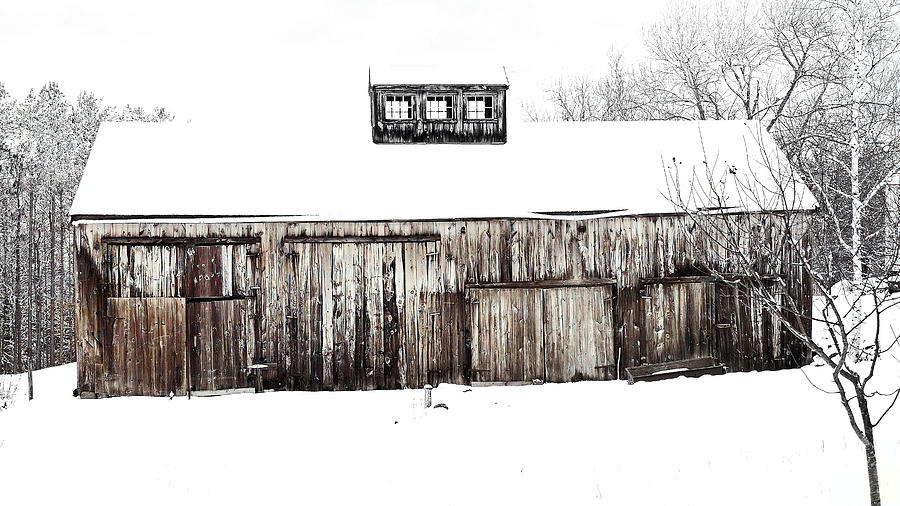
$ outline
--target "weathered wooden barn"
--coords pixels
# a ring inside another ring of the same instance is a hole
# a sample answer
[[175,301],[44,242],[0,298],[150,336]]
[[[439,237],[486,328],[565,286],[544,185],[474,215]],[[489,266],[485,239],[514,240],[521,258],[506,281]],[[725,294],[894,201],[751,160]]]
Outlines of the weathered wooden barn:
[[[751,122],[520,123],[508,125],[506,75],[421,77],[372,71],[368,91],[340,106],[341,135],[321,124],[251,129],[197,124],[103,124],[72,208],[77,264],[78,389],[82,396],[183,394],[189,391],[242,389],[254,386],[305,390],[392,389],[441,383],[603,380],[621,378],[625,367],[712,355],[735,371],[787,368],[803,360],[803,353],[777,322],[733,287],[703,275],[715,257],[691,246],[683,231],[690,218],[675,212],[665,196],[664,159],[684,168],[700,165],[709,154],[742,170],[754,170],[747,139],[762,140],[764,150],[778,156],[774,143]],[[811,303],[810,285],[789,251],[767,263],[794,296]],[[744,219],[748,214],[738,209],[722,219]]]

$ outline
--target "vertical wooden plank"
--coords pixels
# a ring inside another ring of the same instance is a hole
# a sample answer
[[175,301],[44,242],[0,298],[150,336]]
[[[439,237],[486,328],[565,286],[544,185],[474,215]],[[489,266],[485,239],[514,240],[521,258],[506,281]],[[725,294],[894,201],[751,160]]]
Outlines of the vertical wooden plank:
[[493,381],[508,381],[509,377],[508,356],[510,351],[508,346],[509,336],[509,327],[508,322],[510,311],[510,299],[507,295],[504,290],[496,290],[492,312],[490,316],[492,324],[491,329],[494,338],[492,341],[492,352],[491,359],[494,364],[492,373]]
[[306,390],[310,388],[313,374],[311,365],[312,355],[312,342],[310,324],[310,319],[313,312],[310,296],[310,280],[311,260],[310,256],[311,246],[307,244],[296,245],[295,254],[292,258],[294,282],[296,286],[295,301],[292,311],[295,345],[297,352],[296,362],[294,371],[297,376],[300,390]]
[[128,306],[122,306],[123,299],[107,299],[107,314],[111,317],[112,327],[110,336],[112,347],[112,356],[110,373],[113,379],[113,384],[107,384],[107,393],[111,395],[124,395],[127,375],[127,341],[129,337],[129,329]]
[[346,286],[347,276],[344,270],[353,267],[345,264],[343,244],[333,244],[332,249],[332,269],[333,331],[334,390],[343,390],[347,389],[349,369],[347,348],[348,334],[348,324]]
[[309,305],[307,313],[308,335],[310,342],[310,389],[316,391],[322,388],[324,373],[324,338],[323,285],[324,281],[321,266],[321,261],[317,246],[309,243],[303,247],[308,248],[309,258],[309,280],[307,300]]
[[545,373],[546,381],[551,382],[566,381],[563,377],[563,365],[561,359],[562,351],[560,333],[562,327],[559,294],[557,290],[545,289],[542,292],[543,306],[542,310],[545,357]]
[[569,358],[573,365],[573,376],[574,380],[594,379],[596,360],[596,356],[591,345],[593,339],[592,324],[594,316],[594,310],[589,293],[590,289],[582,287],[561,288],[570,295],[570,314],[572,330],[572,347],[569,351]]
[[466,293],[467,309],[467,326],[469,330],[471,343],[470,345],[471,353],[471,369],[476,371],[471,374],[473,382],[480,380],[476,370],[481,368],[479,353],[481,345],[480,320],[480,315],[481,297],[484,290],[468,290]]
[[426,260],[427,278],[425,282],[427,297],[427,316],[432,345],[431,370],[434,371],[431,380],[434,385],[451,380],[450,339],[444,332],[444,318],[451,318],[450,314],[445,314],[445,307],[444,303],[446,290],[441,275],[441,244],[437,242],[422,243],[422,248]]
[[144,303],[143,299],[139,298],[134,301],[130,315],[132,322],[131,326],[133,330],[131,334],[132,358],[131,362],[133,381],[133,391],[134,395],[142,395],[144,374],[143,372],[144,362],[144,347],[143,336],[145,332],[144,309]]
[[499,370],[499,366],[497,358],[498,352],[499,332],[497,316],[499,309],[499,305],[500,295],[499,290],[492,289],[488,290],[484,290],[484,295],[479,307],[481,314],[483,328],[482,333],[482,343],[480,347],[480,362],[483,366],[483,373],[484,381],[500,381]]
[[405,361],[401,360],[401,346],[403,339],[401,334],[405,326],[405,309],[403,299],[403,278],[402,253],[395,244],[387,243],[383,247],[382,267],[383,325],[385,384],[386,388],[393,389],[400,388],[406,385]]
[[502,358],[505,350],[503,348],[503,332],[501,314],[503,310],[503,298],[500,290],[492,290],[490,298],[490,310],[487,317],[490,340],[489,341],[489,347],[490,355],[486,358],[489,362],[490,376],[490,381],[503,381],[505,376],[504,366]]
[[429,272],[430,263],[427,254],[426,243],[410,243],[410,250],[415,252],[417,263],[417,287],[419,302],[418,314],[419,338],[417,346],[420,368],[420,381],[422,385],[429,383],[436,386],[438,346],[433,324],[436,317],[431,315],[439,310],[439,304],[433,304],[429,282],[432,278]]
[[[223,327],[222,331],[224,351],[223,364],[226,371],[224,375],[227,379],[228,388],[238,388],[239,383],[238,374],[238,366],[236,358],[237,341],[240,325],[238,319],[242,302],[243,301],[237,300],[222,301],[223,311]],[[223,279],[230,279],[229,277],[225,277],[223,272]],[[230,254],[227,258],[231,258]]]
[[431,331],[428,297],[428,267],[425,247],[424,243],[406,243],[404,258],[406,262],[410,262],[408,254],[413,255],[415,266],[415,281],[413,291],[409,287],[409,280],[407,280],[407,291],[411,297],[415,294],[416,302],[415,315],[417,330],[417,338],[415,344],[416,357],[418,364],[418,388],[432,381],[431,358],[433,357],[434,341]]
[[525,351],[525,333],[527,305],[527,300],[529,297],[529,290],[510,290],[515,293],[511,300],[511,307],[512,311],[509,315],[510,321],[510,361],[509,365],[510,373],[510,377],[518,381],[522,381],[529,380],[525,373],[526,368]]
[[365,374],[364,361],[358,356],[360,332],[359,324],[361,320],[360,312],[362,279],[360,270],[359,251],[359,244],[350,243],[343,245],[345,302],[346,316],[345,321],[346,325],[345,366],[345,389],[354,390],[361,388],[361,381]]
[[589,291],[588,295],[591,300],[592,316],[591,323],[591,340],[590,344],[595,358],[595,367],[603,367],[595,370],[595,379],[607,380],[615,378],[615,360],[613,350],[613,326],[611,322],[611,301],[613,288],[609,286],[602,286]]
[[410,250],[407,243],[397,243],[398,253],[402,258],[402,268],[404,283],[404,306],[402,342],[400,346],[401,358],[401,378],[405,378],[404,388],[416,388],[420,387],[419,334],[420,330],[418,317],[420,310],[419,290],[417,285],[418,279],[417,269],[418,263],[415,250]]
[[[563,358],[565,362],[566,370],[563,381],[572,381],[581,379],[576,370],[576,361],[577,353],[580,347],[579,342],[580,338],[579,320],[584,321],[579,316],[581,310],[579,306],[580,300],[578,289],[559,288],[563,302],[560,306],[563,311],[565,324],[564,337],[565,348]],[[561,243],[559,247],[564,247]]]
[[543,322],[541,296],[541,290],[537,289],[523,290],[522,318],[523,326],[523,359],[524,363],[523,374],[524,380],[529,381],[536,379],[545,380],[544,371]]
[[212,347],[212,342],[210,334],[210,328],[206,323],[209,319],[208,309],[209,305],[192,303],[190,304],[195,310],[195,330],[197,353],[197,362],[191,366],[198,370],[198,381],[193,387],[198,390],[210,390],[214,388],[212,384],[212,362],[213,358]]
[[383,269],[384,243],[374,243],[365,247],[366,308],[365,312],[368,323],[366,339],[371,367],[366,384],[368,389],[386,389],[385,372],[385,352],[383,328],[384,312],[384,282]]
[[[147,327],[143,335],[144,345],[146,352],[145,378],[144,395],[165,395],[160,393],[161,387],[158,380],[160,349],[160,326],[161,320],[160,316],[161,304],[158,303],[159,299],[148,299],[144,305],[144,317]],[[154,261],[158,261],[160,248],[154,248]],[[154,282],[157,282],[158,277],[154,276]]]
[[334,376],[335,364],[334,353],[335,331],[334,327],[333,276],[333,247],[329,244],[321,244],[317,246],[319,275],[321,292],[322,332],[323,339],[322,350],[322,388],[328,390],[334,389]]
[[233,290],[234,284],[233,280],[234,276],[233,273],[234,267],[233,263],[234,259],[234,249],[244,249],[244,246],[223,245],[216,248],[218,249],[220,266],[219,282],[221,285],[221,293],[223,297],[230,297],[234,295]]
[[173,351],[172,356],[173,371],[174,373],[172,379],[173,383],[171,388],[178,395],[185,395],[190,380],[187,376],[188,367],[185,361],[189,359],[188,346],[186,303],[185,299],[179,298],[173,301],[174,306],[173,315],[168,331]]

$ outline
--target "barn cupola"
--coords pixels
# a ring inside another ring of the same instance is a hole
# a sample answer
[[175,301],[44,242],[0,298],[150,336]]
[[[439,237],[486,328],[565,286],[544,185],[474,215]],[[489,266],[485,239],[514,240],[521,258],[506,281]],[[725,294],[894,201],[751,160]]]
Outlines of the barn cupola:
[[486,70],[466,67],[460,69],[426,66],[394,66],[390,67],[370,67],[369,73],[370,110],[373,142],[391,144],[430,143],[501,144],[507,140],[506,97],[508,81],[504,67],[498,67]]

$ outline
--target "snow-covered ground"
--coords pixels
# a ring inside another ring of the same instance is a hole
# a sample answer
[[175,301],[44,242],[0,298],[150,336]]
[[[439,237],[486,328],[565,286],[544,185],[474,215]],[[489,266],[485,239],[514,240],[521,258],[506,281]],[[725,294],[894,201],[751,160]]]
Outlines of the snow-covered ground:
[[[422,390],[367,392],[284,392],[203,398],[123,398],[84,400],[73,398],[75,368],[72,364],[35,372],[35,400],[26,401],[24,381],[15,405],[0,414],[0,496],[5,504],[263,504],[269,502],[304,504],[561,504],[655,505],[868,504],[863,449],[853,435],[838,400],[811,387],[800,370],[736,374],[630,385],[615,381],[516,387],[464,387],[444,384],[433,391],[434,401],[449,407],[424,409]],[[900,504],[900,412],[888,416],[877,432],[884,504]],[[825,370],[809,366],[807,372],[816,376]]]

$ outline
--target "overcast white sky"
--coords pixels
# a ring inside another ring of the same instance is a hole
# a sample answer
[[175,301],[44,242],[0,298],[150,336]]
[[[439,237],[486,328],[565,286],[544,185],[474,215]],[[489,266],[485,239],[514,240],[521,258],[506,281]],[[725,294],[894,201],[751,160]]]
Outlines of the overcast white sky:
[[520,97],[540,90],[542,80],[562,72],[586,72],[601,66],[610,47],[615,46],[630,54],[641,52],[641,28],[662,10],[667,0],[595,1],[557,0],[456,0],[452,1],[392,0],[341,0],[297,2],[265,1],[242,2],[128,1],[0,0],[0,82],[18,96],[55,79],[69,95],[83,89],[92,90],[114,104],[165,105],[181,119],[212,120],[248,115],[280,115],[286,110],[302,111],[305,94],[322,91],[324,81],[348,80],[365,93],[367,64],[476,63],[506,65],[512,72],[511,92]]

